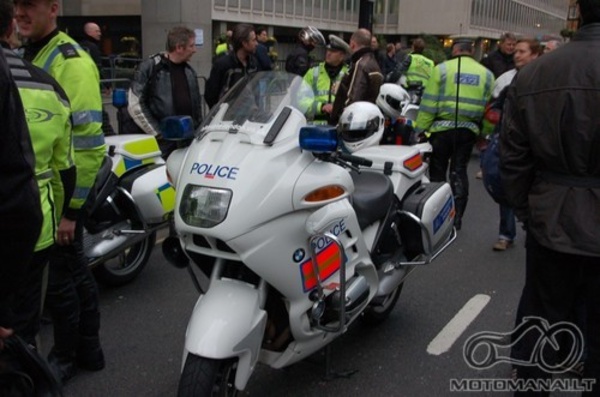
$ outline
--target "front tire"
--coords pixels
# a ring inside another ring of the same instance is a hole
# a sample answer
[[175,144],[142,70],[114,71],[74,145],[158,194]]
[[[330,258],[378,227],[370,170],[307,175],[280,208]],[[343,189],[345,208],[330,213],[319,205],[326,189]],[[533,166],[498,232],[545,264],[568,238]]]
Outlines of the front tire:
[[148,234],[146,238],[121,252],[117,256],[97,265],[92,271],[97,280],[103,284],[113,287],[122,286],[134,280],[145,267],[149,259],[155,244],[156,238],[156,232]]
[[394,308],[401,294],[404,283],[401,283],[398,287],[385,297],[382,297],[380,302],[370,303],[364,311],[361,320],[367,324],[376,325],[387,319]]
[[237,360],[233,359],[223,360],[218,360],[201,357],[189,353],[186,359],[185,365],[180,378],[177,396],[180,397],[233,397],[237,395],[238,391],[235,387],[234,382],[237,366]]

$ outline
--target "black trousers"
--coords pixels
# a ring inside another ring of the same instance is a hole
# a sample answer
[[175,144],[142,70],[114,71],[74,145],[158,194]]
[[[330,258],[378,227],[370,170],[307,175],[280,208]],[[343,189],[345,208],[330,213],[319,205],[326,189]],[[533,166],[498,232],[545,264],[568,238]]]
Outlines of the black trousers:
[[443,182],[447,181],[448,168],[450,176],[450,183],[455,198],[457,219],[461,219],[466,208],[469,192],[469,185],[467,171],[467,167],[476,138],[476,136],[471,130],[462,128],[438,132],[433,132],[429,140],[432,146],[432,153],[430,161],[430,180],[433,182]]
[[[583,379],[595,379],[592,392],[584,395],[600,396],[600,257],[590,257],[570,254],[554,251],[539,244],[529,232],[526,241],[526,280],[519,305],[517,316],[517,327],[525,316],[533,316],[545,319],[551,326],[558,322],[575,322],[574,314],[581,308],[585,308],[585,329],[581,329],[587,351],[587,357],[585,361]],[[516,359],[527,361],[532,357],[533,351],[540,339],[539,334],[529,332],[513,345],[511,356]],[[517,366],[517,377],[527,379],[548,379],[553,375],[537,366]],[[561,363],[560,351],[569,350],[570,346],[562,346],[558,353],[551,348],[543,349],[544,360],[549,363]],[[528,392],[515,395],[533,395],[546,396],[550,393],[540,392]],[[559,344],[564,343],[567,333],[563,331],[563,338],[558,340]]]
[[40,327],[43,275],[51,254],[53,248],[52,247],[36,252],[27,268],[27,272],[26,277],[22,286],[15,294],[14,307],[14,322],[13,324],[15,332],[29,344],[35,346],[35,338],[39,331]]
[[100,325],[99,300],[98,287],[88,267],[83,248],[83,225],[85,218],[81,217],[77,222],[75,233],[75,238],[72,244],[68,246],[57,246],[50,260],[48,282],[48,288],[46,298],[46,307],[51,315],[54,329],[54,350],[60,352],[72,352],[77,349],[80,337],[98,337]]

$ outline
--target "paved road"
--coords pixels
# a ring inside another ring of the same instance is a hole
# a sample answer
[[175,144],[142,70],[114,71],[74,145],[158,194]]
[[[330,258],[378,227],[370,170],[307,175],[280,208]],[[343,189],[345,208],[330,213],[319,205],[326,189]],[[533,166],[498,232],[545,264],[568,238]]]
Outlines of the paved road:
[[[484,192],[481,182],[472,178],[470,202],[457,242],[434,263],[414,272],[406,284],[397,306],[387,321],[374,329],[358,323],[334,343],[333,358],[337,370],[359,370],[350,378],[323,382],[323,353],[318,353],[309,359],[284,370],[276,370],[260,365],[251,379],[245,394],[249,396],[431,396],[460,395],[449,391],[451,379],[483,378],[508,378],[510,370],[504,363],[483,371],[472,370],[463,359],[463,345],[468,337],[479,331],[509,332],[512,328],[516,307],[523,282],[524,259],[523,234],[514,248],[502,253],[492,252],[491,247],[497,238],[498,208]],[[65,391],[67,397],[84,396],[175,396],[178,382],[185,328],[197,295],[185,270],[171,268],[162,257],[160,249],[156,249],[147,268],[133,284],[117,289],[101,290],[102,338],[107,360],[107,368],[99,373],[82,373],[68,384]],[[42,333],[45,350],[50,342],[50,331],[46,325]],[[468,173],[473,177],[477,169],[477,161],[473,159]],[[452,344],[454,334],[458,339]]]

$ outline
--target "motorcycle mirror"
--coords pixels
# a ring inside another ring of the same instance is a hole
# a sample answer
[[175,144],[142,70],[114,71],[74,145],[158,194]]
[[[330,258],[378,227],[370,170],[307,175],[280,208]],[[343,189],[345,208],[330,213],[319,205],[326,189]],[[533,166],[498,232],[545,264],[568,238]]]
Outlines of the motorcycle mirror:
[[300,129],[299,144],[302,149],[313,152],[322,153],[335,152],[338,146],[338,138],[336,128],[329,126],[305,126]]
[[168,140],[179,140],[192,139],[194,134],[194,130],[192,118],[189,116],[169,116],[161,120],[160,127],[163,139]]
[[128,104],[127,94],[127,90],[120,88],[116,88],[113,90],[112,97],[112,102],[113,106],[117,108],[121,108],[127,106]]

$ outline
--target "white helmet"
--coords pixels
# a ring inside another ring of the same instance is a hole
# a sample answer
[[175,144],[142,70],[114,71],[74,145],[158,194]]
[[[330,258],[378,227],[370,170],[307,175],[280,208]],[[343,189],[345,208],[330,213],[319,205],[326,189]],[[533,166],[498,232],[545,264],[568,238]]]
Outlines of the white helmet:
[[401,116],[404,109],[410,102],[410,95],[405,89],[398,85],[393,83],[386,83],[381,86],[376,101],[377,105],[385,115],[392,119],[396,119]]
[[312,26],[308,26],[304,28],[299,32],[299,39],[306,45],[311,45],[316,46],[320,45],[322,46],[326,44],[325,39],[321,32],[316,28]]
[[382,137],[384,129],[384,119],[382,114],[378,107],[374,104],[369,102],[355,102],[345,108],[340,118],[337,128],[346,149],[351,153],[370,146],[378,145]]

